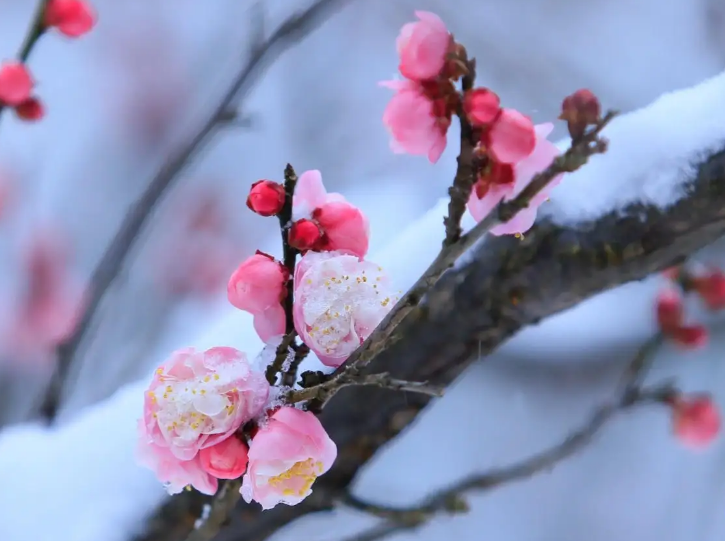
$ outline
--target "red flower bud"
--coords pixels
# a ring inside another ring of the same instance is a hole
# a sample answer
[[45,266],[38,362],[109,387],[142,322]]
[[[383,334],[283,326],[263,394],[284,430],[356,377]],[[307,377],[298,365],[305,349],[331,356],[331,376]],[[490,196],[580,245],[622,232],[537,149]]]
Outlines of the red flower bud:
[[76,38],[85,34],[91,30],[95,24],[96,20],[95,12],[87,2],[80,0],[50,0],[45,8],[44,19],[44,23],[46,27],[56,27],[63,34],[69,37]]
[[45,110],[43,104],[36,97],[31,97],[15,107],[15,113],[20,119],[31,122],[41,120],[45,115]]
[[587,126],[596,123],[600,118],[600,114],[601,110],[598,98],[588,89],[580,89],[564,99],[562,105],[562,112],[559,118],[568,122],[569,135],[574,139],[582,136]]
[[307,219],[302,219],[292,224],[288,236],[288,243],[294,248],[302,252],[314,249],[321,240],[323,233],[319,226],[315,221]]
[[688,397],[677,397],[672,402],[672,422],[673,432],[676,438],[685,445],[694,448],[702,448],[712,443],[720,431],[721,423],[721,417],[718,409],[709,396],[701,395]]
[[12,106],[16,106],[29,99],[34,85],[32,77],[24,64],[17,62],[4,62],[0,68],[0,103]]
[[261,180],[252,184],[249,195],[247,199],[247,205],[253,212],[266,217],[273,216],[279,213],[284,205],[286,196],[284,187],[280,184],[269,180]]
[[479,88],[466,92],[464,100],[464,110],[471,124],[475,126],[480,126],[492,123],[501,110],[499,97],[493,91],[483,88]]

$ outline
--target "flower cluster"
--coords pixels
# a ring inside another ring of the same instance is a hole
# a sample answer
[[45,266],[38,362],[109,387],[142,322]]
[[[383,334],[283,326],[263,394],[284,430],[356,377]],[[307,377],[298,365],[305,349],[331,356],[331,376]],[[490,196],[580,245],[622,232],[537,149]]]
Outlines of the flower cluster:
[[[287,406],[266,413],[269,401],[270,387],[263,374],[252,369],[244,353],[233,348],[217,347],[202,352],[189,348],[175,352],[167,362],[157,369],[145,396],[143,418],[138,421],[139,441],[137,455],[140,462],[154,471],[172,495],[189,486],[211,496],[217,491],[219,479],[235,479],[244,475],[243,494],[248,501],[257,500],[267,509],[279,503],[296,504],[308,495],[315,478],[329,469],[336,455],[336,448],[314,415]],[[249,422],[254,423],[254,431],[241,430]]]
[[[705,325],[685,322],[684,294],[694,293],[708,310],[717,311],[725,308],[725,274],[719,269],[709,269],[702,272],[687,271],[681,268],[672,268],[665,271],[664,276],[669,283],[659,293],[656,300],[656,319],[661,333],[675,344],[686,349],[695,349],[706,345],[708,335]],[[701,448],[710,444],[720,432],[721,420],[718,409],[709,396],[702,394],[687,396],[676,394],[667,402],[672,411],[673,434],[685,445],[695,448]]]
[[[245,501],[257,501],[265,510],[281,503],[293,505],[310,495],[314,481],[331,467],[338,450],[315,415],[279,401],[279,390],[270,388],[277,378],[252,367],[243,352],[227,347],[218,347],[202,352],[191,349],[177,351],[155,374],[145,396],[143,419],[139,421],[139,461],[153,471],[173,494],[189,486],[209,495],[217,491],[220,479],[243,479],[240,490]],[[398,299],[390,293],[390,284],[381,267],[366,260],[369,241],[369,222],[362,212],[337,193],[326,193],[319,171],[309,171],[297,177],[289,173],[284,185],[265,179],[252,184],[246,206],[263,217],[279,216],[285,238],[283,262],[259,250],[240,264],[229,279],[227,291],[230,304],[253,315],[255,329],[263,341],[274,346],[286,335],[297,349],[296,336],[328,366],[338,367],[370,334]]]
[[[23,61],[5,61],[0,66],[0,107],[5,106],[12,107],[19,118],[26,121],[38,121],[45,115],[43,104],[33,93],[35,82],[29,70]],[[89,4],[82,0],[49,0],[46,5],[37,31],[38,35],[49,29],[54,28],[67,37],[76,38],[85,34],[92,29],[96,21],[95,13]]]

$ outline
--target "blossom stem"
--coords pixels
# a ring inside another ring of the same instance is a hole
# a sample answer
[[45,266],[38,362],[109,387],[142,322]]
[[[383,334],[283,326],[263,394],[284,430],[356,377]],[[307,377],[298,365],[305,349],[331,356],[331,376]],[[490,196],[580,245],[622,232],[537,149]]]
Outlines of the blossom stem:
[[[476,180],[474,164],[474,150],[476,146],[476,138],[475,131],[468,119],[463,108],[463,101],[461,98],[456,111],[460,124],[460,152],[457,159],[458,167],[452,184],[448,191],[450,198],[448,206],[448,214],[444,219],[445,231],[444,248],[454,244],[458,241],[462,233],[460,224]],[[466,62],[467,73],[462,79],[462,93],[472,89],[475,81],[476,71],[476,60],[472,58]]]
[[[40,0],[37,6],[17,55],[18,62],[26,63],[36,43],[45,32],[46,28],[44,24],[44,18],[46,7],[50,0]],[[0,103],[0,115],[6,106]]]
[[392,378],[388,373],[379,373],[375,374],[352,376],[339,379],[332,379],[315,386],[303,389],[292,391],[287,397],[287,403],[295,403],[314,399],[318,396],[321,389],[326,389],[330,391],[336,391],[342,388],[352,386],[373,386],[398,391],[413,392],[438,397],[442,396],[444,392],[443,388],[431,385],[426,382],[414,382]]
[[283,253],[283,264],[289,273],[289,277],[286,284],[286,292],[282,303],[285,313],[285,336],[278,347],[274,361],[267,368],[265,374],[268,381],[272,386],[276,383],[277,375],[281,370],[289,354],[289,349],[295,343],[296,333],[294,326],[293,312],[294,272],[298,251],[289,244],[288,238],[289,228],[292,218],[292,211],[294,192],[298,178],[291,164],[287,164],[284,173],[285,202],[278,214],[282,241]]
[[299,367],[302,361],[306,358],[310,351],[310,348],[305,344],[293,344],[291,346],[295,352],[294,358],[292,360],[289,369],[282,375],[282,385],[285,386],[292,387],[296,382]]
[[542,472],[549,471],[561,461],[571,456],[586,446],[615,415],[637,406],[654,403],[667,405],[677,391],[667,384],[643,388],[638,383],[650,365],[662,341],[660,336],[656,335],[642,346],[624,371],[615,398],[601,405],[580,428],[572,432],[556,445],[511,465],[466,477],[447,488],[431,494],[419,506],[401,507],[388,507],[366,502],[348,493],[337,500],[340,504],[372,514],[386,520],[386,522],[345,541],[374,541],[395,533],[416,528],[438,513],[454,514],[468,511],[464,496],[471,491],[491,490],[505,484],[525,479]]
[[[514,199],[501,203],[485,218],[453,244],[443,247],[436,258],[412,287],[398,302],[377,328],[363,343],[336,371],[329,380],[317,386],[305,390],[308,396],[312,396],[316,403],[310,406],[314,409],[321,409],[338,390],[346,386],[346,382],[357,379],[363,368],[391,343],[399,338],[396,331],[402,321],[422,312],[419,302],[445,271],[452,267],[456,260],[494,227],[509,220],[521,209],[527,207],[532,198],[559,174],[575,171],[587,163],[589,157],[606,151],[606,142],[599,137],[600,132],[617,115],[617,111],[610,111],[579,138],[572,141],[570,148],[543,171],[534,176],[529,185]],[[315,389],[318,395],[314,396]]]

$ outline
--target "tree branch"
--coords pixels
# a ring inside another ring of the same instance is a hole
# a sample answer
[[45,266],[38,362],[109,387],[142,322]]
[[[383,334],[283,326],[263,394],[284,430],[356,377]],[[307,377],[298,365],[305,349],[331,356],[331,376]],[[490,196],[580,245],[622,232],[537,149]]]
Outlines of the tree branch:
[[349,0],[319,0],[304,11],[289,18],[260,46],[254,48],[253,53],[232,83],[215,110],[190,140],[175,151],[168,161],[163,164],[145,191],[131,207],[114,237],[92,274],[90,279],[86,309],[74,333],[64,342],[58,346],[56,369],[41,407],[41,413],[44,418],[52,421],[57,412],[64,383],[71,365],[104,297],[119,274],[154,210],[187,164],[209,141],[224,122],[233,106],[246,95],[262,73],[284,51],[313,30]]
[[[637,203],[572,228],[541,221],[521,241],[509,236],[488,237],[473,248],[466,262],[444,274],[423,300],[395,330],[388,348],[378,353],[368,367],[371,373],[387,371],[399,379],[429,381],[431,385],[448,386],[480,355],[488,355],[520,329],[573,306],[597,294],[630,281],[639,280],[679,262],[725,234],[725,149],[707,158],[699,165],[697,175],[687,186],[687,196],[667,209]],[[256,506],[244,505],[216,541],[262,541],[285,525],[306,514],[332,509],[364,464],[414,420],[431,398],[419,393],[393,393],[373,387],[353,386],[335,396],[319,417],[339,450],[334,467],[316,481],[313,494],[297,506],[282,506],[263,512]],[[171,499],[162,513],[176,522],[166,522],[167,531],[181,524],[192,524],[199,517],[204,497],[192,492]],[[175,541],[180,538],[159,534],[159,529],[142,538],[147,541]]]

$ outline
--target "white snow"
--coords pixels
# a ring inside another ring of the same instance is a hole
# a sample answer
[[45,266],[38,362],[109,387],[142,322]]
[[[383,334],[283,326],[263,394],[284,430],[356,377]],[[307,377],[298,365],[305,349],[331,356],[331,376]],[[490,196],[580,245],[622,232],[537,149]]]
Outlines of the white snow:
[[[550,204],[541,205],[541,213],[550,215],[559,223],[569,223],[594,219],[606,212],[638,202],[652,204],[665,208],[678,200],[682,196],[685,183],[694,178],[698,161],[725,147],[725,71],[694,87],[666,94],[647,107],[615,119],[602,133],[611,141],[606,156],[594,156],[586,167],[570,175],[552,192]],[[563,150],[569,147],[569,140],[563,140],[557,145]],[[602,108],[615,105],[603,103]]]

